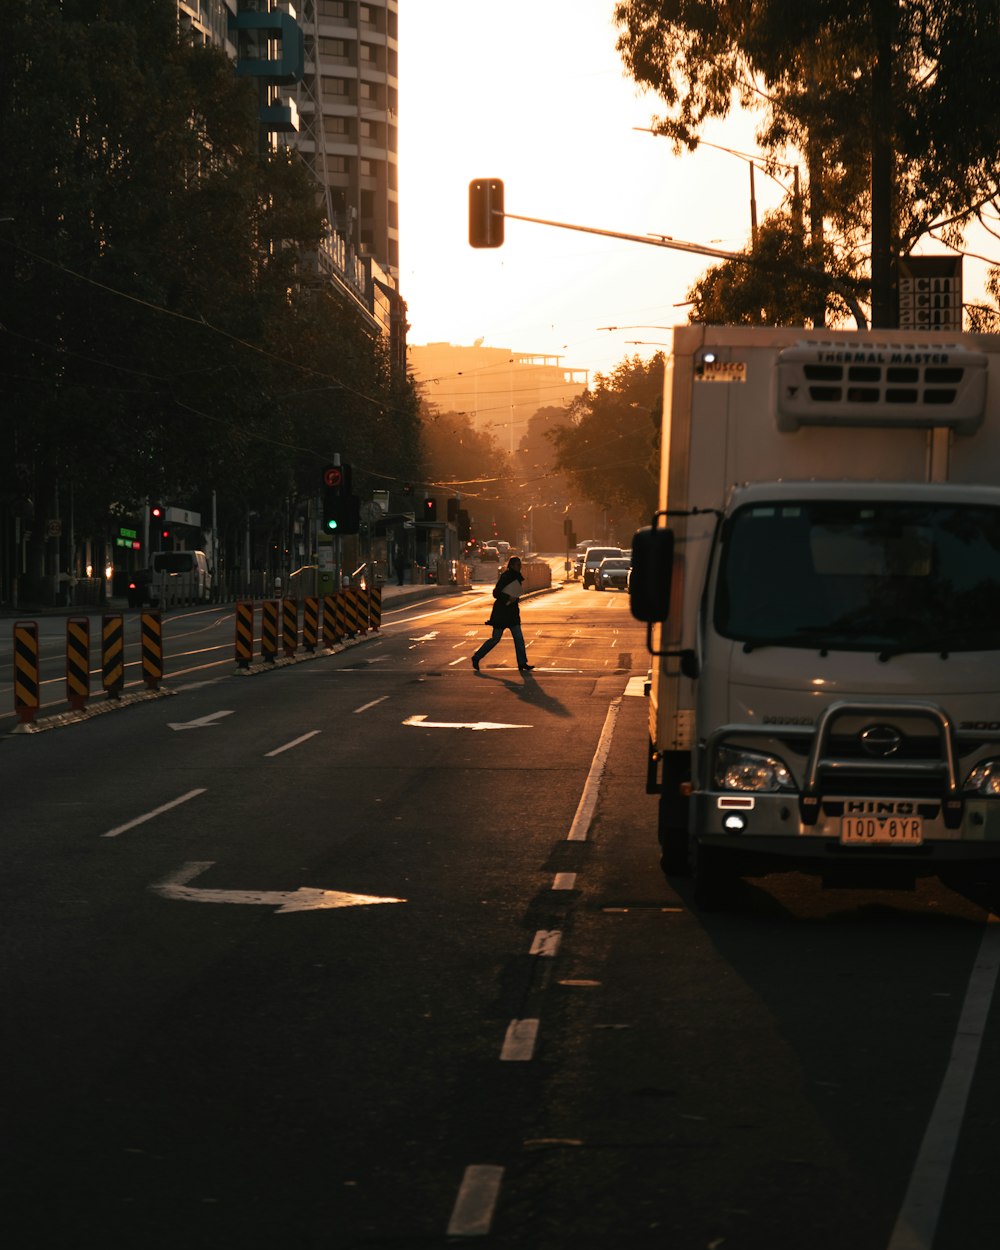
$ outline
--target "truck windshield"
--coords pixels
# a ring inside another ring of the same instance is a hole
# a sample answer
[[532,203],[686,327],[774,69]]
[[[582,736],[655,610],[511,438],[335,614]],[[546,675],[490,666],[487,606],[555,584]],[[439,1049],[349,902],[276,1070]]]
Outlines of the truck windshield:
[[949,652],[1000,648],[1000,509],[977,505],[812,501],[743,507],[734,514],[723,530],[714,617],[717,632],[751,647],[773,645],[818,649]]

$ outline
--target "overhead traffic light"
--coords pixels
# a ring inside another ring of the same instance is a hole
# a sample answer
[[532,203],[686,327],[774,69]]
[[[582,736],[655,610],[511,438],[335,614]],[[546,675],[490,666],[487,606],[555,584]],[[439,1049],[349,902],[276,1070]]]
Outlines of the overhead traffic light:
[[152,504],[149,510],[149,545],[152,552],[162,550],[163,536],[165,525],[165,510],[162,504]]
[[323,485],[322,504],[322,529],[329,534],[356,532],[349,529],[351,518],[351,465],[329,465],[324,468],[322,478]]
[[504,185],[501,179],[475,179],[469,183],[469,244],[475,248],[498,248],[504,243]]

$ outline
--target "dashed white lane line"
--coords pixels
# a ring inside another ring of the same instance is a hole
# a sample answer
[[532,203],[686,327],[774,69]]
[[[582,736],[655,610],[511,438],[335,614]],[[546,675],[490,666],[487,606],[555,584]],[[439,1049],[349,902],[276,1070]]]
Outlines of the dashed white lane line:
[[1000,922],[991,914],[971,974],[945,1075],[922,1142],[905,1197],[888,1246],[888,1250],[931,1250],[960,1133],[965,1110],[1000,969]]
[[578,807],[566,840],[586,840],[598,797],[599,788],[610,749],[614,729],[621,702],[621,696],[611,702]]
[[371,701],[355,709],[353,714],[359,714],[364,712],[384,701],[388,699],[389,695],[386,695]]
[[571,890],[575,889],[576,878],[577,874],[568,872],[562,872],[556,874],[553,879],[552,886],[552,890]]
[[99,836],[103,838],[115,837],[164,813],[204,793],[207,788],[199,788],[190,791],[170,802],[160,806]]
[[536,933],[529,954],[544,957],[554,957],[558,950],[562,934],[559,930],[547,931],[542,930]]
[[508,1026],[500,1056],[501,1061],[529,1062],[533,1057],[540,1021],[536,1018],[531,1019],[514,1019]]
[[265,758],[269,758],[274,757],[286,751],[295,747],[317,735],[322,731],[319,730],[313,730],[271,751],[265,753]]
[[490,1165],[470,1165],[465,1171],[447,1229],[447,1235],[458,1237],[485,1236],[489,1234],[504,1171],[502,1167]]

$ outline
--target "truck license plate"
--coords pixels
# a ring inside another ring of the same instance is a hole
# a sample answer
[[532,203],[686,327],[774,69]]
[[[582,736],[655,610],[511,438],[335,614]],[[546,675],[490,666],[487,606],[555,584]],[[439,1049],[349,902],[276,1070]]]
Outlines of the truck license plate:
[[886,845],[913,846],[922,844],[922,820],[918,817],[860,815],[842,817],[840,841],[842,845]]

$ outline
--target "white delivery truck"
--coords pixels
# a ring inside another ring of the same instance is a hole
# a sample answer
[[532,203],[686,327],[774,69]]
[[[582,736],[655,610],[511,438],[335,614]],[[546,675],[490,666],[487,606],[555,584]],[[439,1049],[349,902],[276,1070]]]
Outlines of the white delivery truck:
[[693,871],[696,903],[723,906],[737,877],[796,869],[823,876],[825,884],[904,885],[919,875],[1000,875],[1000,338],[924,331],[814,331],[798,328],[684,326],[675,329],[666,367],[659,512],[634,539],[631,602],[634,615],[647,623],[652,661],[648,789],[659,794],[659,840],[665,872]]

